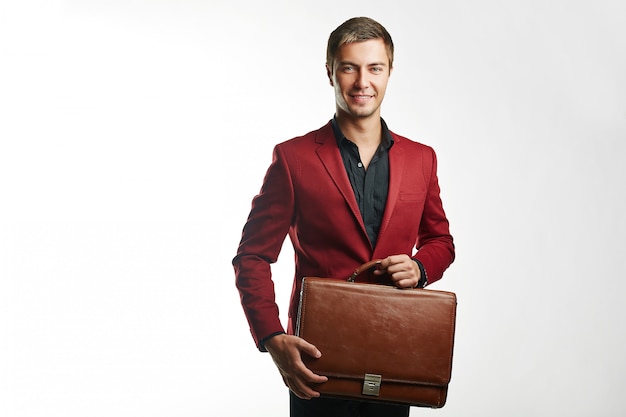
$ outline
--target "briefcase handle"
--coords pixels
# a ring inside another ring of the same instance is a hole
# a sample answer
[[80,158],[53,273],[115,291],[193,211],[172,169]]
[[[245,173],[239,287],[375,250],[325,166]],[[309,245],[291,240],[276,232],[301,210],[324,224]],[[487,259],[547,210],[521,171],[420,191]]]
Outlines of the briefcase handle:
[[375,259],[363,264],[357,268],[355,270],[351,276],[346,280],[349,282],[355,282],[356,278],[361,274],[369,270],[378,266],[382,261],[382,259]]

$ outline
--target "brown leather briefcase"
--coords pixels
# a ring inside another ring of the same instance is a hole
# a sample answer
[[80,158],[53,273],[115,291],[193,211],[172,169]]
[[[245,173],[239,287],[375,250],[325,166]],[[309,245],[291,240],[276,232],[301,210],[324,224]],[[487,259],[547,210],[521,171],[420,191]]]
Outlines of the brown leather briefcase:
[[329,377],[328,381],[314,387],[323,396],[439,408],[444,406],[451,374],[456,315],[456,295],[450,292],[422,289],[400,289],[383,285],[349,282],[364,271],[372,269],[381,260],[375,260],[358,267],[348,281],[307,276],[303,279],[296,334],[317,347],[323,353],[320,359],[304,357],[305,364],[314,372]]

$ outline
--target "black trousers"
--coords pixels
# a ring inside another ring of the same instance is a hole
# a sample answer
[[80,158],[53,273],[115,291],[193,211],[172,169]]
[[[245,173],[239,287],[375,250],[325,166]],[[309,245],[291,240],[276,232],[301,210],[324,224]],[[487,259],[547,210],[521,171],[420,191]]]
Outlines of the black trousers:
[[382,404],[371,402],[365,402],[326,398],[316,398],[309,400],[302,400],[289,391],[290,399],[290,417],[409,417],[409,406],[403,406]]

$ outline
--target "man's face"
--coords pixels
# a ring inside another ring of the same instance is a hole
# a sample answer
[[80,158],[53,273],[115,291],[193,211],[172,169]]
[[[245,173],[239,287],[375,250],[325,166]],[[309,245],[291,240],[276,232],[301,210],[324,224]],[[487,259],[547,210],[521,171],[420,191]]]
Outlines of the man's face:
[[366,41],[349,43],[340,47],[335,58],[333,69],[327,68],[328,77],[335,91],[335,98],[338,112],[352,118],[380,117],[380,106],[384,97],[391,70],[386,48],[382,39],[374,39]]

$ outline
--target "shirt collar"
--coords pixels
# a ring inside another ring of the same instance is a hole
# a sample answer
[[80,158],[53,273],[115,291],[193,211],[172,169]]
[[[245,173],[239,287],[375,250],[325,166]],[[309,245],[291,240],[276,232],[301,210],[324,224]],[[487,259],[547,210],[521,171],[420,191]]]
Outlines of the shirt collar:
[[[393,144],[394,140],[389,130],[385,121],[381,117],[382,136],[382,140],[381,145],[383,149],[389,150]],[[343,142],[349,140],[342,132],[339,126],[335,115],[331,121],[331,123],[336,140],[340,148]]]

